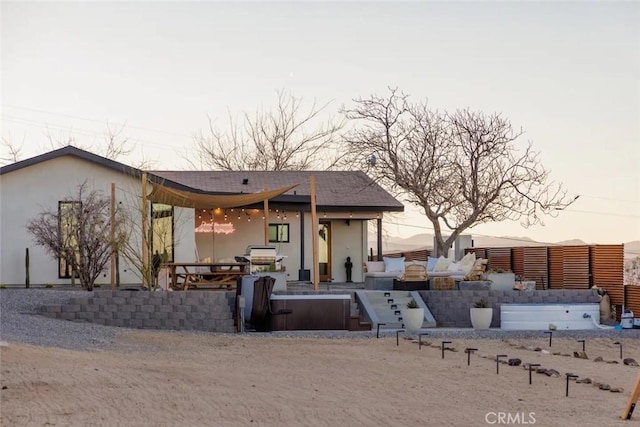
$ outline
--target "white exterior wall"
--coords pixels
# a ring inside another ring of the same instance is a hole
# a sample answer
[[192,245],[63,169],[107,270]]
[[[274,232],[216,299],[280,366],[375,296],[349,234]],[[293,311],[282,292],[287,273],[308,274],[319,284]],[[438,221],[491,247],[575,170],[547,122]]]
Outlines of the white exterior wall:
[[[30,283],[35,284],[69,284],[71,279],[58,277],[58,260],[53,258],[45,252],[44,248],[35,244],[26,228],[27,222],[46,209],[57,211],[59,201],[77,195],[77,187],[87,180],[87,191],[96,190],[102,191],[106,197],[110,197],[112,181],[116,184],[116,199],[120,206],[139,210],[140,181],[123,173],[71,156],[64,156],[0,175],[0,284],[25,284],[25,249],[29,247],[30,257]],[[194,253],[193,227],[181,227],[177,222],[174,229],[176,241],[175,251],[177,260],[192,260],[191,256],[187,257],[186,253]],[[142,281],[120,256],[120,284],[138,284]],[[176,208],[177,215],[184,223],[193,224],[193,209]],[[99,284],[110,284],[109,264],[106,269],[95,282]],[[141,248],[139,236],[132,236],[137,242]]]
[[[264,222],[262,218],[262,210],[246,212],[227,209],[227,220],[224,220],[224,212],[215,214],[215,221],[219,224],[232,224],[234,232],[227,234],[197,233],[195,238],[199,261],[208,258],[214,261],[230,260],[237,256],[244,254],[248,245],[255,244],[260,245],[264,244]],[[349,255],[353,264],[352,277],[353,282],[363,282],[363,263],[366,258],[367,244],[367,220],[350,219],[348,226],[345,219],[349,217],[349,212],[333,213],[329,218],[321,217],[321,220],[331,220],[332,240],[331,260],[333,281],[346,282],[346,270],[344,265]],[[300,217],[294,212],[287,212],[287,220],[277,218],[277,214],[272,211],[269,217],[270,224],[289,224],[290,242],[276,244],[278,253],[286,256],[284,263],[286,267],[287,280],[298,280],[298,272],[301,267],[300,250],[301,233],[300,228]],[[313,263],[311,213],[305,213],[304,223],[305,227],[305,254],[304,267],[313,274],[312,261]],[[198,211],[195,215],[194,229],[203,221],[210,222],[210,211]],[[248,221],[247,212],[252,218]],[[375,218],[375,214],[370,214],[371,218]]]

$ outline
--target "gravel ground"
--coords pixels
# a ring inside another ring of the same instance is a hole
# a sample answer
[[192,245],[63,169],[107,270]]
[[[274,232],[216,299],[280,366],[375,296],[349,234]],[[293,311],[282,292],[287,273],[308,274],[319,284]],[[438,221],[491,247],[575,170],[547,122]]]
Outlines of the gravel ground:
[[[83,322],[73,322],[49,318],[35,314],[37,306],[63,304],[71,297],[87,296],[87,291],[39,289],[0,289],[0,341],[17,342],[43,346],[51,346],[79,350],[98,349],[116,346],[115,337],[129,329],[106,326]],[[474,339],[521,339],[546,337],[543,331],[505,331],[498,329],[479,331],[468,329],[437,328],[425,330],[431,338]],[[376,338],[377,330],[356,332],[340,331],[282,331],[270,333],[250,333],[246,335],[257,338],[266,337],[306,338],[310,337],[348,339],[361,339]],[[602,329],[589,330],[553,331],[553,338],[630,338],[635,339],[640,338],[640,329],[624,330]],[[380,337],[396,337],[396,331],[380,329]],[[167,333],[194,334],[211,334],[206,332],[189,332],[181,331]]]
[[115,335],[119,332],[118,328],[83,322],[73,322],[49,318],[35,314],[36,309],[43,305],[55,305],[64,304],[70,297],[87,297],[87,291],[38,289],[6,289],[0,291],[0,339],[4,341],[24,343],[43,346],[51,346],[72,349],[97,349],[106,347],[110,345]]

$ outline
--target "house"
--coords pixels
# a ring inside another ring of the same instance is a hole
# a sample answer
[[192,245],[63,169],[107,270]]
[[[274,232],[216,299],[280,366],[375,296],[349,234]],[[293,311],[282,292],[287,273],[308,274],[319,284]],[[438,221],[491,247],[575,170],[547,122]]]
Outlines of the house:
[[[377,226],[377,254],[381,253],[381,225],[385,213],[404,211],[403,205],[361,171],[150,171],[146,172],[71,146],[67,146],[41,155],[0,168],[0,284],[8,285],[25,283],[25,249],[30,248],[30,281],[35,284],[70,284],[70,272],[65,269],[63,260],[54,260],[40,247],[35,245],[26,228],[28,221],[46,209],[61,209],[60,202],[73,196],[82,182],[109,197],[114,183],[117,206],[133,209],[140,204],[143,185],[142,177],[146,176],[150,204],[149,219],[154,236],[163,236],[153,241],[153,248],[176,262],[191,262],[204,259],[225,260],[244,254],[248,245],[269,243],[276,246],[278,253],[284,256],[287,280],[313,280],[312,208],[310,178],[314,176],[318,227],[319,281],[346,281],[345,264],[349,256],[353,267],[353,281],[363,281],[362,266],[369,250],[367,245],[370,221],[374,220]],[[141,283],[134,269],[121,259],[118,269],[121,284]],[[110,283],[110,271],[105,271],[95,283]],[[139,232],[129,237],[140,242],[142,237]]]

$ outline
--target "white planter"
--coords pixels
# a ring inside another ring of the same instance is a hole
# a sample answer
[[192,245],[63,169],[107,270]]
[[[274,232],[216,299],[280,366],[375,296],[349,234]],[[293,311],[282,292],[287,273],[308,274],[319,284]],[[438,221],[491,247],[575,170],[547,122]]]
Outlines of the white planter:
[[421,330],[423,324],[424,318],[424,308],[404,308],[402,312],[403,321],[406,331],[411,333],[415,333]]
[[513,290],[513,286],[515,285],[515,273],[491,273],[487,275],[487,280],[490,280],[492,282],[491,286],[491,290]]
[[471,322],[474,329],[478,330],[489,329],[491,324],[493,311],[492,308],[470,308],[470,314]]

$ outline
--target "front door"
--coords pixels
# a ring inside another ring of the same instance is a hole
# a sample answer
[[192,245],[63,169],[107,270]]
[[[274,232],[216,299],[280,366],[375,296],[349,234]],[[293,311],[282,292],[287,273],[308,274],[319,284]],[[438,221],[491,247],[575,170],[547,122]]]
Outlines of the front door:
[[319,270],[319,281],[326,282],[331,279],[331,224],[327,221],[319,221],[319,246],[318,250]]

